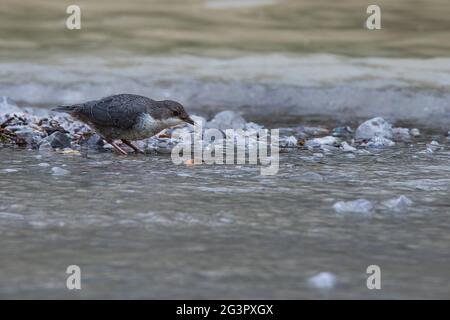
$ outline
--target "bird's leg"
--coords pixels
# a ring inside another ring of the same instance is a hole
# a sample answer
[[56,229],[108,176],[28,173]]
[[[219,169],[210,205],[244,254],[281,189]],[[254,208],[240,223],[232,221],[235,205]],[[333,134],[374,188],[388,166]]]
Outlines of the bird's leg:
[[129,146],[130,147],[137,153],[142,153],[143,155],[144,151],[143,151],[136,146],[131,142],[128,140],[122,139],[122,142]]
[[128,153],[117,145],[113,140],[109,140],[105,139],[108,143],[112,145],[116,150],[117,151],[121,154],[124,155],[128,155]]

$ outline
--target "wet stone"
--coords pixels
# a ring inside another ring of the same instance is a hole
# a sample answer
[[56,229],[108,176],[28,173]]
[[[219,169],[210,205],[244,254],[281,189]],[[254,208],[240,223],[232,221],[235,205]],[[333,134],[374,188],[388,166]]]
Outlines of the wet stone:
[[366,214],[371,212],[373,209],[373,204],[369,201],[365,199],[357,199],[359,200],[349,201],[340,201],[334,204],[333,206],[334,210],[338,213],[362,213]]
[[357,141],[370,140],[376,137],[390,139],[392,139],[393,134],[392,130],[392,126],[387,121],[380,117],[377,117],[366,121],[360,125],[357,129],[355,133],[355,138]]
[[71,146],[71,139],[67,134],[57,131],[48,136],[45,140],[53,147],[51,148],[58,148],[62,149],[67,148]]

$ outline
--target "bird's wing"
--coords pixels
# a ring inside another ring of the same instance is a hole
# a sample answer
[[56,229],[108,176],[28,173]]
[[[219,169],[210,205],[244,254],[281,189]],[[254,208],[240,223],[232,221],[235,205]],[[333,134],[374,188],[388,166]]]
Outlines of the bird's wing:
[[107,127],[115,127],[123,129],[129,129],[135,125],[137,118],[145,112],[148,104],[153,102],[153,100],[142,96],[126,94],[121,94],[119,95],[110,96],[100,100],[87,102],[78,108],[77,112],[81,117],[86,119],[95,125]]

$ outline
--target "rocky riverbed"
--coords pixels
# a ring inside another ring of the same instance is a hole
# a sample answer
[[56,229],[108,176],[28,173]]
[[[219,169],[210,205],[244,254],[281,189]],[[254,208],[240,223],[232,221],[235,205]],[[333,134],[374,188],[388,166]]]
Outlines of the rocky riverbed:
[[[395,127],[380,116],[363,122],[356,128],[345,126],[332,128],[320,127],[299,126],[287,128],[279,128],[279,146],[283,152],[293,151],[297,149],[314,151],[314,157],[321,157],[338,152],[347,153],[351,156],[362,154],[370,154],[372,151],[391,147],[398,143],[405,145],[418,143],[423,145],[423,152],[432,153],[436,150],[445,149],[450,139],[450,132],[432,137],[423,137],[419,129]],[[112,147],[86,125],[72,118],[68,115],[49,111],[45,109],[26,107],[20,107],[11,99],[7,97],[2,97],[0,107],[0,147],[23,147],[41,152],[61,152],[65,154],[80,155],[86,155],[90,152],[112,152]],[[210,121],[200,116],[192,116],[196,123],[203,131],[207,129],[216,129],[223,133],[225,139],[225,129],[241,129],[233,134],[236,143],[244,143],[247,149],[257,146],[249,139],[245,139],[253,133],[265,127],[252,122],[247,122],[244,118],[234,111],[223,111],[216,114]],[[183,141],[183,136],[193,134],[195,127],[188,125],[166,130],[155,136],[137,143],[148,154],[156,153],[169,154],[174,146]],[[203,147],[207,148],[222,143],[223,139],[211,141],[202,141]]]

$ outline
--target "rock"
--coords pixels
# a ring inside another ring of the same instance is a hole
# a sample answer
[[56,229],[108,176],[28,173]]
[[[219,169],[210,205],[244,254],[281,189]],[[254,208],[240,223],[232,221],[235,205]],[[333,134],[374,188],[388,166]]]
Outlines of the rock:
[[305,145],[308,147],[312,147],[313,148],[317,147],[321,147],[325,145],[332,146],[336,146],[338,145],[340,141],[338,138],[331,136],[327,136],[325,137],[319,138],[315,138],[307,141]]
[[49,163],[43,162],[41,163],[39,163],[38,166],[41,167],[48,167],[51,165]]
[[394,128],[392,129],[393,139],[394,141],[398,141],[407,142],[411,140],[410,130],[407,128]]
[[59,167],[52,167],[52,175],[59,176],[67,175],[70,174],[70,171],[64,169]]
[[332,135],[338,137],[346,137],[352,134],[353,132],[353,130],[348,126],[344,127],[338,127],[334,129]]
[[324,180],[323,176],[315,172],[309,171],[308,172],[302,173],[300,177],[301,177],[302,180],[309,181],[322,181]]
[[347,152],[353,152],[357,151],[357,149],[349,145],[347,142],[344,141],[342,142],[340,147],[342,151]]
[[26,142],[26,144],[32,147],[36,146],[40,144],[42,140],[42,132],[34,130],[34,129],[24,126],[20,129],[15,131],[16,136],[20,139]]
[[53,148],[52,147],[48,141],[43,141],[39,146],[39,151],[40,153],[49,154],[53,152]]
[[413,201],[409,199],[409,198],[403,195],[402,195],[397,198],[393,198],[382,202],[382,205],[389,209],[396,211],[400,211],[412,205]]
[[381,137],[376,136],[367,142],[360,145],[364,147],[375,148],[390,147],[395,145],[395,141],[394,143],[392,140],[382,137]]
[[439,150],[443,148],[442,147],[437,141],[434,140],[425,146],[427,146],[426,152],[430,153],[434,153],[434,152]]
[[80,145],[82,147],[86,147],[89,149],[100,151],[104,149],[105,144],[103,138],[98,135],[99,134],[93,133],[89,138],[85,140],[81,140]]
[[393,134],[392,131],[392,126],[386,121],[382,117],[378,117],[368,120],[360,125],[357,129],[355,133],[355,139],[358,141],[369,140],[377,137],[389,139],[392,139]]
[[410,134],[414,137],[417,137],[421,135],[420,131],[418,130],[420,129],[414,128],[410,130]]
[[282,148],[292,148],[297,147],[297,143],[298,141],[294,136],[291,136],[287,137],[280,137],[279,142],[279,147]]
[[228,111],[223,111],[217,114],[216,115],[212,120],[207,123],[207,128],[214,128],[223,130],[228,129],[241,129],[245,128],[246,122],[243,117],[242,117],[238,114],[236,112],[227,110]]
[[334,204],[333,207],[336,212],[341,213],[369,213],[373,210],[373,206],[371,202],[367,200],[363,199],[357,199],[359,200],[349,201],[340,201]]
[[322,289],[330,289],[334,287],[336,282],[336,277],[334,274],[327,272],[321,272],[316,275],[308,279],[308,281],[309,285],[315,288]]
[[54,148],[61,148],[61,149],[70,147],[71,145],[71,139],[67,134],[57,131],[56,131],[46,138],[45,140],[48,141],[50,145]]

